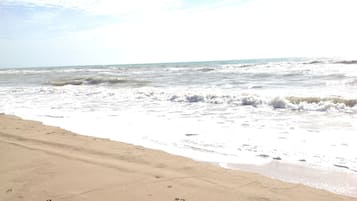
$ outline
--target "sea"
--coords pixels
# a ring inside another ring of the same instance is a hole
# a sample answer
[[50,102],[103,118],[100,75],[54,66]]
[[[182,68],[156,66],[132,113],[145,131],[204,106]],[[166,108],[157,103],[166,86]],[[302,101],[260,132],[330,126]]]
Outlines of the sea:
[[[57,126],[80,134],[115,140],[160,150],[198,160],[216,164],[226,168],[249,167],[253,172],[255,167],[273,164],[301,167],[315,171],[314,176],[306,179],[302,176],[288,177],[286,173],[267,175],[278,179],[307,185],[357,197],[357,61],[326,58],[286,58],[284,59],[263,59],[199,62],[140,64],[102,65],[55,67],[9,68],[0,68],[0,112],[19,116],[26,119],[37,120],[49,125]],[[340,181],[335,180],[333,175],[339,175]],[[332,175],[330,179],[325,180],[326,175]]]

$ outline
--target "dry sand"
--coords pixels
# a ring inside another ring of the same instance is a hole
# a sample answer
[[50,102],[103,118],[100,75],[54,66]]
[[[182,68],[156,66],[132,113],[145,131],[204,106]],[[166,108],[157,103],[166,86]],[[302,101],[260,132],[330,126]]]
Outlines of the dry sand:
[[59,201],[63,200],[74,201],[79,200],[108,201],[112,200],[159,201],[227,201],[231,200],[262,201],[276,201],[280,200],[299,201],[313,200],[317,201],[340,200],[357,200],[356,198],[350,198],[297,184],[290,184],[275,180],[252,173],[224,169],[210,164],[194,161],[183,157],[171,155],[164,152],[98,138],[83,136],[55,127],[46,126],[38,122],[23,120],[14,116],[0,115],[0,201],[18,200],[35,201]]

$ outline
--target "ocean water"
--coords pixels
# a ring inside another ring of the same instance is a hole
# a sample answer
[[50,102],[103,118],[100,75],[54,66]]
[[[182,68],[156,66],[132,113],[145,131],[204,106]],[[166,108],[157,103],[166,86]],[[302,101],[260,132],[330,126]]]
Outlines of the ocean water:
[[[328,59],[267,59],[253,60],[126,65],[86,66],[0,69],[0,112],[17,115],[29,119],[37,120],[82,134],[126,142],[189,157],[198,160],[217,163],[223,166],[230,164],[248,164],[263,165],[272,161],[308,167],[323,171],[343,173],[357,179],[357,62]],[[337,192],[349,194],[357,188],[351,186],[338,184],[319,187]]]

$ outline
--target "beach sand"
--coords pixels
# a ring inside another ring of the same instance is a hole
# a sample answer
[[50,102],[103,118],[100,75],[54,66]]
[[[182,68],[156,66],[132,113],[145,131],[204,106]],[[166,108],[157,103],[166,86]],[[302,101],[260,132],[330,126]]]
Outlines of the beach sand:
[[181,201],[227,201],[231,200],[262,201],[276,201],[280,200],[299,201],[313,200],[317,201],[340,200],[357,200],[356,198],[351,198],[297,184],[286,183],[255,174],[234,170],[224,169],[214,165],[168,154],[164,152],[98,138],[83,136],[55,127],[46,126],[39,122],[24,120],[14,116],[0,115],[0,201],[18,200],[49,201],[60,201],[64,200],[73,201],[79,200],[108,201],[112,200]]

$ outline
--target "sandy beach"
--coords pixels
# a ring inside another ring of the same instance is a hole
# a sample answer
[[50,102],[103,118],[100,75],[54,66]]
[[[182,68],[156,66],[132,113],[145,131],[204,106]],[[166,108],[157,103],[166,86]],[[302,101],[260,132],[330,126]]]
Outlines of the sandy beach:
[[39,122],[24,120],[14,116],[0,114],[0,200],[8,201],[17,200],[51,201],[100,200],[119,200],[196,201],[242,200],[257,201],[282,200],[298,201],[305,200],[323,201],[334,200],[357,200],[356,198],[351,198],[297,184],[286,183],[251,173],[234,170],[225,169],[209,164],[170,154],[164,152],[113,141],[80,135],[56,127],[46,126]]

